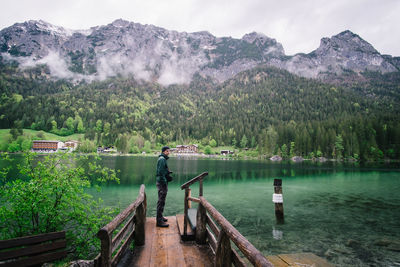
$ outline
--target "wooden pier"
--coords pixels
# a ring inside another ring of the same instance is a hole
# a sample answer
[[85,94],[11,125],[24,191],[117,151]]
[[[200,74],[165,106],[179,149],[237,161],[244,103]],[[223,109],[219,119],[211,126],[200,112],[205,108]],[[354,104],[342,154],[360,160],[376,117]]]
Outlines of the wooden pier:
[[[211,266],[273,266],[284,267],[288,266],[315,267],[333,266],[323,259],[311,253],[285,254],[265,256],[258,250],[219,213],[203,196],[203,180],[209,173],[203,173],[182,185],[180,189],[185,190],[184,205],[184,214],[167,217],[170,226],[166,228],[156,227],[156,218],[146,218],[146,212],[147,204],[144,184],[141,186],[138,198],[112,221],[99,231],[98,236],[101,241],[101,253],[95,258],[95,266],[116,266],[133,240],[134,246],[133,257],[126,262],[125,266]],[[190,185],[199,181],[199,194],[197,198],[191,196]],[[192,201],[198,203],[198,210],[189,210]]]

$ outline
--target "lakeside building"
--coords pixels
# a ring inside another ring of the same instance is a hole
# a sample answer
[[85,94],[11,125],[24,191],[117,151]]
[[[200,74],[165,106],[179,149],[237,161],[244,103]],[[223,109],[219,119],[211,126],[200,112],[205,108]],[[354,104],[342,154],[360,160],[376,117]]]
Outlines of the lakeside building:
[[79,142],[75,140],[66,141],[65,143],[60,141],[46,140],[34,140],[32,146],[32,151],[37,152],[54,152],[62,150],[63,151],[73,151],[78,148]]
[[234,151],[226,150],[221,150],[220,153],[221,155],[225,155],[234,154]]
[[66,141],[64,144],[64,148],[66,148],[72,151],[76,150],[80,142],[75,140],[68,140],[70,141]]
[[62,148],[64,147],[64,143],[60,141],[42,140],[34,140],[33,142],[32,149],[33,151],[38,152],[46,152],[57,151]]
[[190,145],[177,145],[175,150],[173,151],[176,153],[197,153],[198,151],[198,145],[194,144]]
[[110,147],[98,147],[97,149],[97,153],[117,153],[117,149],[116,149],[112,146]]

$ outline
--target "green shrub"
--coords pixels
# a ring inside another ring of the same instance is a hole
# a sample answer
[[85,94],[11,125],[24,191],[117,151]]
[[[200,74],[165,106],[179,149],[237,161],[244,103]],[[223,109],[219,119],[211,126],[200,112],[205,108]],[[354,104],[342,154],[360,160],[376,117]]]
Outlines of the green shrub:
[[4,169],[0,171],[2,179],[0,189],[0,239],[6,239],[63,230],[67,231],[67,238],[68,250],[73,258],[87,258],[95,256],[99,251],[100,245],[96,235],[97,231],[111,220],[117,211],[102,207],[101,200],[94,200],[92,196],[84,192],[86,188],[90,187],[100,182],[113,181],[119,182],[114,170],[99,167],[96,162],[100,158],[90,159],[86,157],[76,157],[69,153],[57,153],[41,158],[32,153],[26,153],[23,164],[17,165],[18,173],[17,177],[13,177],[8,181],[4,181],[9,169]]

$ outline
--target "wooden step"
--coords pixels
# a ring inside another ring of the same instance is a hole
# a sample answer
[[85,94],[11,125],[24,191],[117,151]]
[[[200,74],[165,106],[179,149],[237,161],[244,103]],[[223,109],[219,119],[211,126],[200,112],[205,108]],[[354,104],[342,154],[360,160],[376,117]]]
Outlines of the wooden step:
[[188,216],[189,222],[194,233],[196,231],[196,227],[197,219],[196,220],[197,213],[197,209],[195,208],[192,208],[188,209]]
[[195,240],[195,233],[190,226],[189,222],[187,225],[187,234],[185,237],[184,233],[183,228],[184,230],[184,216],[183,214],[179,214],[177,215],[176,216],[176,220],[178,228],[178,230],[182,240],[185,241],[191,241]]

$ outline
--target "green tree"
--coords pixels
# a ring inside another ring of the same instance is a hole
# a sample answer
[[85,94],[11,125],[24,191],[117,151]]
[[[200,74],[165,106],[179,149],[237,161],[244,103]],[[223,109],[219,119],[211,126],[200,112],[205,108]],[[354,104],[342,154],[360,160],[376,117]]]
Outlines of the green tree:
[[291,142],[290,144],[290,148],[289,157],[291,158],[295,156],[296,155],[295,148],[295,142]]
[[342,154],[344,149],[343,144],[343,139],[341,135],[337,135],[335,139],[335,154],[336,158],[341,159],[343,154]]
[[147,152],[145,153],[150,153],[151,151],[151,142],[147,140],[146,140],[144,144],[143,151]]
[[217,142],[213,139],[211,139],[209,143],[210,146],[212,147],[216,147],[217,146]]
[[102,132],[103,128],[103,126],[102,119],[101,121],[100,119],[96,121],[96,128],[95,128],[98,133]]
[[32,147],[32,141],[30,139],[26,138],[25,137],[21,144],[21,150],[27,152],[25,151],[29,151]]
[[57,123],[54,119],[52,122],[51,120],[51,124],[52,126],[51,131],[52,133],[56,133],[58,129],[57,127]]
[[207,145],[204,150],[204,153],[208,155],[210,155],[212,153],[211,148],[209,145]]
[[15,128],[11,128],[9,133],[10,133],[14,141],[15,140],[16,140],[20,134],[19,133],[17,129]]
[[248,140],[246,136],[247,135],[243,135],[243,136],[240,143],[240,147],[242,148],[246,148],[247,146]]
[[64,124],[66,128],[72,132],[73,133],[75,128],[74,121],[75,120],[71,117],[68,117]]
[[269,126],[266,133],[265,146],[266,151],[265,152],[270,155],[272,155],[275,151],[275,149],[277,145],[278,138],[278,134],[273,126]]
[[13,142],[9,144],[8,148],[8,152],[16,152],[21,151],[21,147],[19,143],[16,140],[14,141]]
[[97,147],[94,141],[88,139],[84,139],[79,145],[77,149],[79,152],[88,153],[96,152],[97,148]]
[[287,158],[288,156],[287,149],[287,145],[285,144],[284,143],[281,147],[282,158]]
[[[69,251],[73,253],[75,258],[92,257],[98,253],[100,245],[96,235],[98,230],[112,219],[112,215],[116,215],[114,210],[102,208],[101,200],[93,200],[92,196],[85,193],[85,189],[97,183],[109,181],[118,181],[115,171],[107,168],[103,168],[84,157],[76,158],[69,153],[60,153],[42,158],[35,158],[34,154],[29,153],[24,155],[24,163],[18,165],[19,174],[11,181],[3,183],[0,189],[0,239],[5,239],[63,230],[67,231]],[[3,180],[8,170],[3,170]]]

